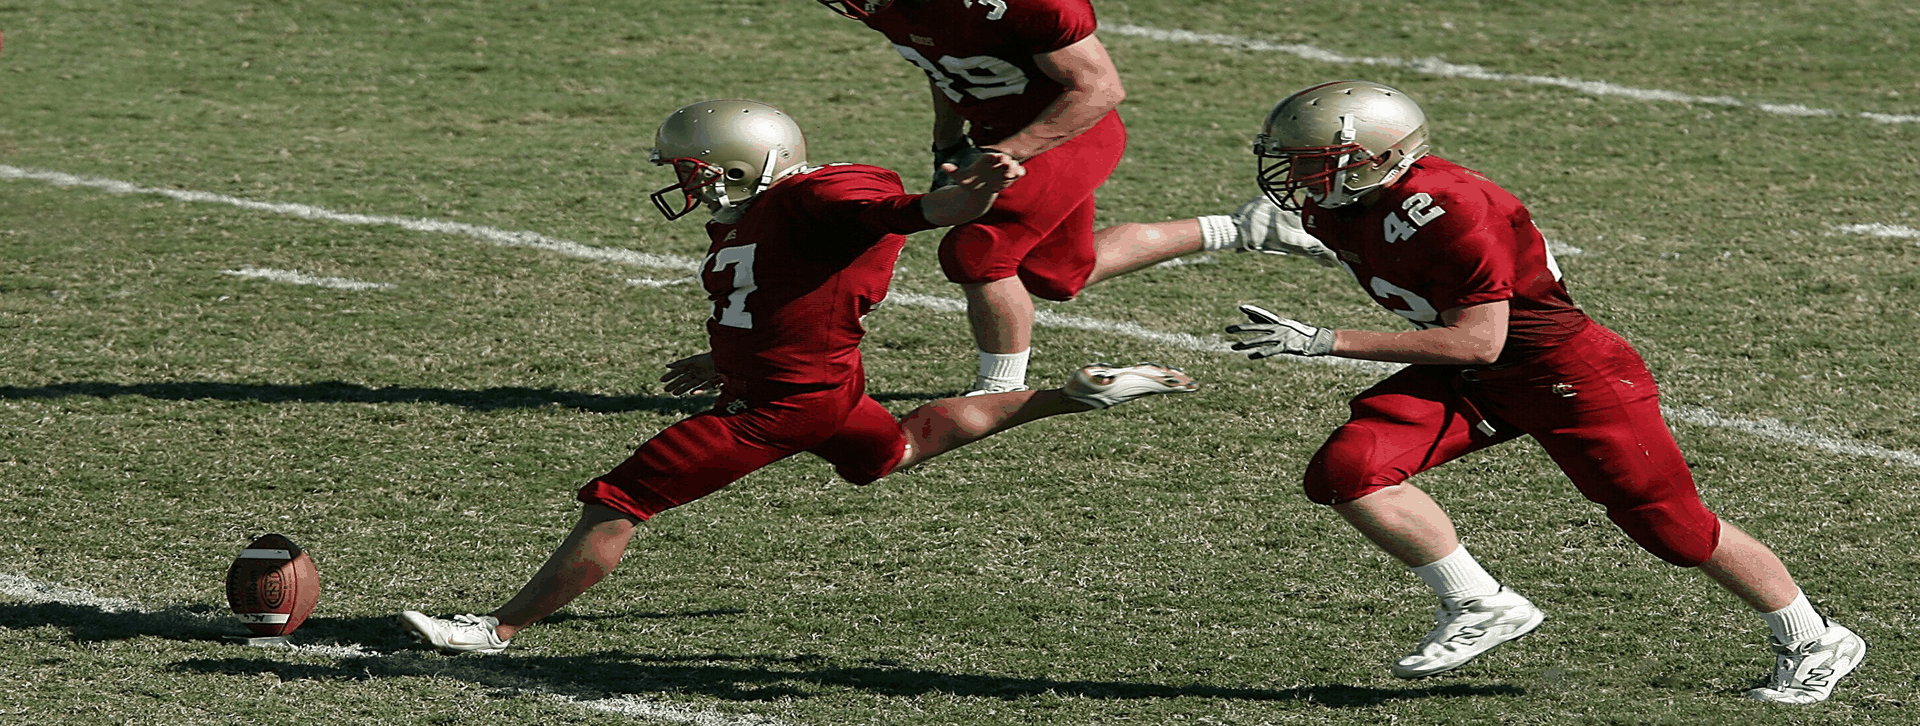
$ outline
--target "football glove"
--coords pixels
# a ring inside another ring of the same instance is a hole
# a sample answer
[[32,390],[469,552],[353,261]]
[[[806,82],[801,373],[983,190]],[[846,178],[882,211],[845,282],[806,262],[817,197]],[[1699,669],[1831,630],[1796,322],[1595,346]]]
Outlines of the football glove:
[[964,169],[983,153],[974,147],[970,138],[962,136],[955,140],[944,144],[936,143],[933,147],[932,179],[928,192],[932,192],[955,183],[954,179],[940,167],[944,164],[952,164],[959,169]]
[[1299,214],[1282,209],[1263,193],[1241,206],[1231,217],[1237,229],[1240,250],[1282,255],[1303,255],[1323,266],[1330,267],[1338,265],[1337,255],[1320,241],[1304,231]]
[[1333,330],[1311,326],[1291,319],[1282,318],[1268,311],[1253,305],[1242,305],[1238,308],[1252,322],[1227,326],[1226,333],[1252,333],[1257,335],[1232,343],[1231,349],[1237,351],[1251,351],[1248,358],[1257,359],[1282,354],[1305,356],[1321,356],[1330,354],[1334,346],[1335,334]]

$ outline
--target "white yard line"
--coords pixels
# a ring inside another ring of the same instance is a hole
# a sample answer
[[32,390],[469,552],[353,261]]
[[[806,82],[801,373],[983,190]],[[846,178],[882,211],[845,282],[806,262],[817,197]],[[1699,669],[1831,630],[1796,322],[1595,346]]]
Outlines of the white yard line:
[[[623,716],[649,723],[683,724],[687,726],[783,726],[785,722],[757,715],[733,715],[710,710],[679,706],[666,701],[630,695],[604,698],[582,698],[535,689],[512,689],[584,709]],[[180,618],[195,620],[195,631],[201,625],[223,621],[228,616],[187,612],[177,609],[150,610],[128,599],[101,596],[83,589],[39,581],[15,574],[0,573],[0,598],[35,603],[45,603],[94,608],[104,614],[133,613],[161,618]],[[394,656],[355,644],[337,645],[294,645],[284,649],[304,655],[330,656],[337,658],[385,658]],[[243,634],[242,630],[234,620],[234,635]],[[460,659],[454,658],[448,664],[458,664]]]
[[1841,233],[1880,237],[1920,239],[1920,229],[1905,226],[1884,224],[1854,224],[1852,225],[1836,225],[1835,229]]
[[388,289],[396,286],[392,284],[360,281],[346,278],[317,276],[291,270],[282,270],[247,266],[237,269],[223,270],[222,274],[293,284],[325,287],[334,289],[353,290]]
[[1598,96],[1616,96],[1648,101],[1673,102],[1747,108],[1778,115],[1801,117],[1830,117],[1849,116],[1885,124],[1920,123],[1920,115],[1866,112],[1850,113],[1795,104],[1779,104],[1749,101],[1725,96],[1700,96],[1678,91],[1627,87],[1603,81],[1499,72],[1476,65],[1452,63],[1436,58],[1368,57],[1352,56],[1304,44],[1277,43],[1232,35],[1103,23],[1099,28],[1100,33],[1161,41],[1210,45],[1248,51],[1285,53],[1308,60],[1337,65],[1381,66],[1404,69],[1435,76],[1558,87]]

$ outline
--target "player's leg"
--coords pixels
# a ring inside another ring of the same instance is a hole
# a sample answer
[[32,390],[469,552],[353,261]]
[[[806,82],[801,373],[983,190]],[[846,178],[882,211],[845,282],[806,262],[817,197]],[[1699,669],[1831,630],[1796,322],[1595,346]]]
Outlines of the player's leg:
[[[1156,223],[1123,223],[1104,228],[1094,233],[1095,265],[1087,280],[1089,285],[1202,250],[1208,241],[1202,219],[1190,218]],[[1231,244],[1231,223],[1221,225],[1214,223],[1219,235],[1226,240],[1224,247]]]
[[993,435],[1047,417],[1109,407],[1150,395],[1193,392],[1199,385],[1181,370],[1155,364],[1146,363],[1123,367],[1096,364],[1080,368],[1061,388],[943,399],[914,409],[898,422],[908,441],[908,452],[895,469],[908,467]]
[[1555,406],[1535,405],[1513,413],[1516,417],[1543,415],[1555,433],[1535,436],[1586,497],[1607,507],[1608,516],[1642,547],[1674,565],[1699,568],[1707,577],[1752,607],[1769,626],[1777,659],[1769,686],[1748,692],[1751,698],[1786,703],[1811,703],[1827,699],[1835,683],[1864,658],[1865,642],[1845,627],[1831,624],[1815,611],[1778,557],[1761,542],[1713,514],[1701,501],[1684,457],[1665,424],[1654,383],[1637,353],[1618,336],[1598,325],[1562,350],[1579,363],[1557,387],[1571,395]]
[[949,280],[962,286],[969,305],[969,323],[980,353],[978,376],[969,390],[980,393],[1024,390],[1034,314],[1032,295],[1051,300],[1067,300],[1078,294],[1094,267],[1093,229],[1095,191],[1117,166],[1125,151],[1126,131],[1117,114],[1110,114],[1093,128],[1024,163],[1028,173],[1019,182],[999,195],[992,209],[975,221],[954,227],[942,240],[940,251],[941,268]]
[[1031,347],[1031,333],[1036,310],[1029,292],[1020,277],[1013,275],[993,281],[961,285],[967,304],[967,319],[979,353],[978,375],[968,392],[973,395],[1023,390]]
[[1371,542],[1400,561],[1433,590],[1440,604],[1434,613],[1435,626],[1411,651],[1394,662],[1389,671],[1399,678],[1417,678],[1454,670],[1493,648],[1533,631],[1545,616],[1527,600],[1492,577],[1460,542],[1450,517],[1429,495],[1405,481],[1408,477],[1465,454],[1515,437],[1512,431],[1490,438],[1472,432],[1472,424],[1454,406],[1447,371],[1415,366],[1398,373],[1355,398],[1352,419],[1333,434],[1309,464],[1305,479],[1309,499],[1329,505]]
[[[582,487],[576,497],[584,504],[579,521],[548,559],[509,601],[485,616],[468,614],[439,619],[411,610],[399,615],[403,625],[439,650],[451,653],[494,653],[503,651],[515,633],[565,606],[612,572],[623,556],[635,526],[662,511],[705,496],[766,465],[804,449],[825,437],[818,419],[822,415],[805,404],[785,401],[752,406],[731,414],[717,408],[678,422],[650,438],[620,465]],[[825,415],[837,423],[840,413],[836,410]]]
[[497,621],[496,636],[503,641],[511,638],[522,628],[547,617],[588,590],[613,571],[623,556],[633,533],[640,520],[633,516],[599,505],[584,505],[579,519],[569,534],[530,580],[506,603],[489,614]]
[[840,476],[856,484],[865,484],[1004,431],[1045,418],[1109,407],[1151,395],[1192,392],[1198,384],[1180,370],[1154,364],[1121,367],[1096,364],[1080,368],[1063,387],[1037,391],[1024,391],[946,398],[919,407],[897,420],[870,397],[860,402],[832,438],[808,450],[834,464]]

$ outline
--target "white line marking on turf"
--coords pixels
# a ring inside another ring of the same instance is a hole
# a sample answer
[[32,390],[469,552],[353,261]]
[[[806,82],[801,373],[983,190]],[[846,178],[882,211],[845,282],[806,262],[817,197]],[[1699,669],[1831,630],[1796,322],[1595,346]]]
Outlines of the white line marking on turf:
[[617,248],[596,247],[548,237],[530,231],[507,231],[483,226],[429,219],[344,213],[302,204],[262,202],[211,193],[139,186],[121,181],[0,165],[0,178],[32,180],[60,186],[87,187],[118,194],[151,194],[188,202],[213,203],[316,220],[356,225],[393,226],[409,230],[464,236],[502,246],[532,248],[584,259],[616,262],[644,266],[692,270],[698,262],[683,262],[684,258],[656,255]]
[[1277,43],[1230,35],[1179,30],[1169,30],[1125,24],[1109,25],[1102,23],[1099,32],[1169,42],[1195,43],[1255,51],[1287,53],[1307,60],[1342,65],[1361,65],[1395,67],[1436,76],[1562,87],[1592,95],[1625,97],[1648,101],[1661,101],[1749,108],[1782,116],[1813,117],[1850,116],[1885,124],[1920,123],[1920,115],[1890,114],[1869,112],[1849,113],[1800,105],[1753,102],[1725,96],[1708,97],[1667,90],[1632,88],[1607,82],[1491,71],[1481,66],[1450,63],[1436,58],[1365,57],[1351,56],[1309,45]]
[[[81,186],[121,193],[158,194],[185,201],[227,204],[245,209],[274,212],[308,218],[359,224],[391,224],[413,230],[466,236],[489,243],[527,247],[585,259],[680,271],[697,270],[700,261],[687,257],[638,253],[614,248],[599,248],[527,232],[509,232],[480,226],[423,219],[350,215],[305,205],[266,203],[206,193],[148,188],[124,182],[0,165],[0,177],[41,181],[61,186]],[[1796,442],[1839,453],[1861,455],[1916,465],[1916,455],[1793,428],[1767,418],[1756,422],[1727,418],[1703,409],[1666,409],[1668,416],[1685,415],[1694,423],[1737,430],[1768,438],[1783,435]],[[1040,310],[1036,315],[1036,324],[1046,327],[1077,329],[1127,337],[1186,350],[1213,353],[1234,353],[1218,335],[1205,336],[1155,331],[1131,322],[1113,322]],[[949,312],[965,312],[965,300],[895,290],[887,299],[897,304]],[[1338,358],[1325,357],[1299,359],[1303,362],[1350,367],[1378,374],[1399,369],[1397,365]]]
[[1920,229],[1904,226],[1884,224],[1856,224],[1852,225],[1837,225],[1835,229],[1843,233],[1879,237],[1902,238],[1920,238]]
[[[595,711],[619,715],[654,723],[662,722],[692,726],[783,726],[783,721],[756,715],[736,716],[715,711],[681,707],[667,702],[629,695],[595,699],[574,697],[537,688],[509,688],[528,694]],[[16,574],[0,573],[0,596],[31,602],[94,608],[104,613],[133,613],[161,618],[175,618],[212,623],[225,620],[227,616],[207,613],[192,613],[179,608],[148,610],[130,600],[100,596],[83,589],[43,582]],[[317,655],[341,658],[388,658],[394,655],[368,649],[358,644],[330,645],[322,644],[310,645],[290,644],[285,646],[266,646],[288,650],[305,655]],[[456,659],[446,659],[448,667],[436,668],[436,673],[446,675],[462,664]],[[207,637],[216,638],[209,628]]]
[[392,284],[360,281],[344,278],[315,276],[297,271],[247,267],[222,271],[222,274],[261,279],[278,282],[350,290],[388,289],[396,287]]

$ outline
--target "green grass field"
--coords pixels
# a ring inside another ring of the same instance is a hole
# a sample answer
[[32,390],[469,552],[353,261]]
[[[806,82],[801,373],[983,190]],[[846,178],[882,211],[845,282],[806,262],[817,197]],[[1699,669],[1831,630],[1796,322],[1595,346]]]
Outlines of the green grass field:
[[[1326,326],[1395,329],[1341,274],[1289,259],[1221,254],[1116,280],[1046,310],[1033,367],[1043,381],[1095,360],[1171,362],[1202,379],[1202,393],[1039,423],[863,489],[842,483],[817,459],[788,460],[647,525],[618,573],[497,658],[446,658],[419,649],[390,619],[399,609],[482,613],[512,594],[573,522],[572,490],[705,401],[667,398],[654,382],[664,362],[701,350],[705,304],[683,268],[706,247],[697,221],[663,222],[645,196],[670,180],[645,160],[659,118],[696,99],[745,96],[782,106],[809,130],[814,160],[876,162],[923,183],[928,120],[924,80],[876,35],[805,0],[274,3],[0,0],[0,528],[0,724],[1050,724],[1909,724],[1919,722],[1920,582],[1920,216],[1920,8],[1898,0],[1838,0],[1783,9],[1766,2],[1099,2],[1104,38],[1127,83],[1131,150],[1102,195],[1102,224],[1226,212],[1253,193],[1250,140],[1270,104],[1310,82],[1359,76],[1407,89],[1428,109],[1439,154],[1487,173],[1529,202],[1586,309],[1639,344],[1663,384],[1671,419],[1710,506],[1775,547],[1819,606],[1870,641],[1868,662],[1824,704],[1796,709],[1740,700],[1771,665],[1762,623],[1700,577],[1641,553],[1530,444],[1514,443],[1421,476],[1488,568],[1549,611],[1544,628],[1451,676],[1402,683],[1384,667],[1429,628],[1426,588],[1297,491],[1299,470],[1379,368],[1244,360],[1208,343],[1247,301]],[[871,390],[899,413],[963,386],[973,373],[973,348],[926,233],[909,244],[891,303],[868,319]],[[286,533],[315,554],[326,590],[293,650],[231,646],[222,575],[240,546],[268,530]]]

